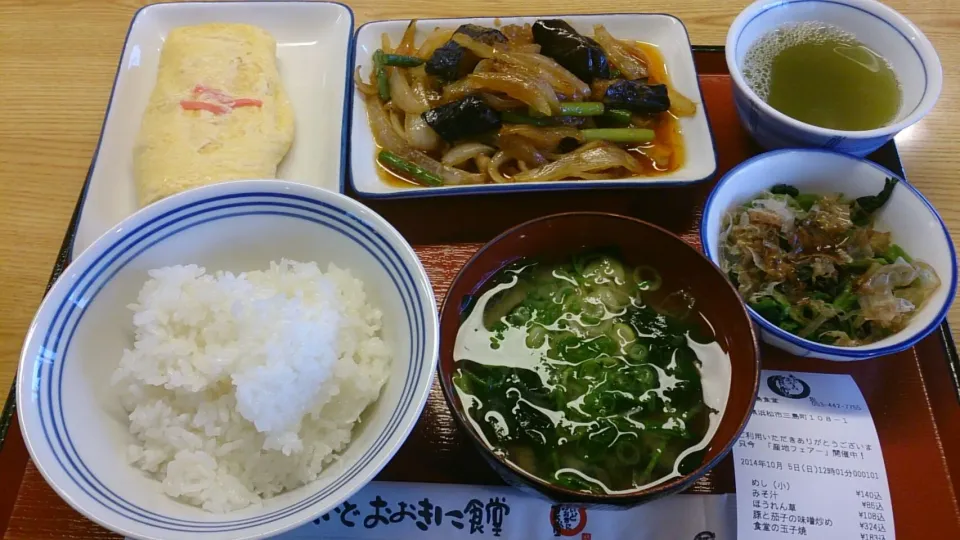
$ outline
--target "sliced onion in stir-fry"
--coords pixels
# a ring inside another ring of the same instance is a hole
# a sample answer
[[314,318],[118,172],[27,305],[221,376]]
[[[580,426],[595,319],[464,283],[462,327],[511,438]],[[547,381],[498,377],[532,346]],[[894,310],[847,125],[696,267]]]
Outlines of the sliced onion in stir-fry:
[[441,144],[441,140],[437,133],[425,122],[421,115],[407,114],[406,113],[404,123],[406,138],[410,145],[419,150],[428,151],[437,149]]
[[463,33],[453,34],[452,40],[473,53],[480,58],[485,59],[490,59],[494,57],[495,51],[493,46],[481,42]]
[[496,183],[506,183],[510,182],[500,173],[500,167],[510,159],[503,151],[500,151],[495,154],[488,164],[487,171],[489,177]]
[[480,154],[475,157],[475,162],[477,169],[482,172],[486,172],[490,163],[491,159],[490,157],[484,154]]
[[481,143],[473,142],[468,142],[457,145],[453,147],[444,154],[441,160],[442,163],[449,166],[458,166],[481,155],[492,154],[496,151],[494,148]]
[[670,102],[670,106],[669,111],[675,115],[681,117],[687,117],[695,115],[697,110],[697,104],[682,94],[670,85],[667,85],[668,95]]
[[541,51],[541,46],[537,44],[523,44],[519,45],[511,45],[509,49],[513,52],[522,53],[528,53],[539,54]]
[[510,157],[516,160],[524,162],[535,167],[538,167],[547,163],[548,161],[528,140],[518,136],[503,135],[502,132],[499,141],[499,147]]
[[501,137],[506,136],[518,136],[527,140],[536,148],[541,151],[552,152],[556,150],[563,139],[573,139],[579,142],[583,142],[583,137],[579,130],[569,127],[562,126],[556,127],[537,127],[528,125],[516,124],[514,125],[506,125],[501,128],[500,133]]
[[493,72],[497,71],[496,62],[491,59],[483,59],[474,67],[473,73]]
[[447,29],[435,28],[425,39],[416,53],[416,56],[424,60],[429,59],[435,51],[449,41],[453,35],[455,30],[451,29]]
[[531,24],[526,24],[522,25],[507,25],[499,29],[507,38],[509,43],[513,46],[519,45],[534,44],[534,39]]
[[389,35],[386,33],[381,33],[381,48],[384,53],[392,53],[393,51]]
[[544,55],[518,52],[512,52],[497,55],[496,59],[532,67],[545,77],[552,87],[572,100],[579,100],[587,97],[592,93],[589,85],[581,80],[554,60]]
[[448,103],[462,99],[467,96],[476,93],[475,85],[465,78],[464,78],[443,86],[442,103]]
[[463,95],[483,90],[502,93],[526,104],[542,114],[551,115],[559,113],[560,106],[559,101],[555,93],[545,82],[519,74],[509,73],[481,73],[468,75],[463,79],[447,86],[444,90],[444,101],[452,101],[459,98],[452,97],[463,92]]
[[398,108],[409,114],[419,115],[426,111],[430,108],[427,102],[418,98],[411,88],[406,78],[401,69],[395,68],[388,68],[389,74],[390,95],[392,103]]
[[512,179],[516,182],[536,182],[553,181],[571,177],[576,177],[582,174],[602,171],[622,167],[632,172],[642,173],[642,168],[639,162],[624,150],[616,146],[605,144],[601,146],[590,147],[585,150],[579,149],[573,152],[566,154],[556,161],[535,169],[517,174]]
[[434,88],[431,77],[426,74],[424,66],[422,65],[417,67],[408,69],[407,72],[410,78],[410,87],[413,94],[420,103],[429,105],[431,107],[441,100],[441,94]]
[[389,111],[388,115],[389,115],[390,126],[396,134],[402,138],[407,144],[406,136],[406,132],[403,119],[404,113],[395,109]]
[[402,137],[394,132],[383,104],[376,97],[367,97],[366,101],[368,116],[375,140],[380,147],[393,153],[441,177],[446,185],[482,184],[486,178],[483,174],[471,173],[447,166],[421,152],[410,147]]
[[374,138],[378,146],[399,155],[409,149],[407,142],[402,134],[403,130],[398,131],[391,124],[390,115],[376,96],[367,96],[365,99],[368,116]]
[[486,60],[493,59],[509,65],[498,70],[504,73],[514,73],[518,67],[526,71],[530,79],[546,81],[551,88],[573,100],[582,99],[590,95],[590,87],[552,59],[534,52],[529,46],[513,47],[508,48],[501,45],[493,46],[487,45],[462,34],[457,34],[454,40],[478,56]]
[[609,61],[629,80],[635,80],[648,76],[648,70],[645,62],[635,56],[633,48],[629,48],[615,38],[607,31],[603,25],[595,25],[594,28],[595,33],[594,38],[601,46],[606,53]]
[[396,54],[407,55],[412,55],[416,50],[414,41],[416,33],[416,19],[412,19],[409,23],[406,29],[396,50]]
[[489,105],[493,108],[500,111],[513,110],[527,106],[526,104],[518,100],[504,97],[489,93],[482,93],[481,98]]
[[508,48],[502,45],[490,46],[462,34],[457,34],[453,39],[459,44],[485,60],[493,59],[510,67],[501,67],[499,71],[505,73],[515,73],[518,67],[527,73],[529,79],[545,81],[551,88],[573,100],[582,99],[590,95],[590,87],[551,58],[532,52],[530,47],[525,46]]
[[361,69],[359,65],[355,71],[354,79],[357,89],[362,93],[368,96],[374,96],[378,94],[378,90],[375,85],[369,84],[364,82],[361,73]]

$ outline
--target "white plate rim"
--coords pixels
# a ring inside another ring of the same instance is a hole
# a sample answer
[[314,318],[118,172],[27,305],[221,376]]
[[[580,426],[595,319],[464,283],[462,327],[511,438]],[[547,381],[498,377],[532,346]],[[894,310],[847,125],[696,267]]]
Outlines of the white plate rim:
[[[675,20],[683,30],[690,50],[699,102],[703,109],[710,143],[712,170],[703,177],[690,180],[658,180],[654,177],[632,180],[618,180],[537,182],[528,184],[490,184],[442,187],[421,187],[414,189],[403,188],[388,192],[371,192],[359,187],[354,179],[352,166],[348,163],[347,175],[351,189],[359,196],[368,199],[401,199],[466,195],[483,195],[509,192],[552,191],[567,191],[597,189],[679,187],[703,183],[715,177],[719,167],[717,157],[716,141],[705,101],[695,59],[695,49],[686,26],[682,19],[675,15],[663,12],[622,12],[580,13],[554,14],[481,15],[462,17],[434,17],[417,19],[418,23],[436,21],[473,21],[481,19],[552,18],[575,19],[586,17],[626,17],[661,16]],[[356,67],[358,35],[366,27],[374,24],[394,22],[409,22],[412,18],[393,18],[367,21],[356,29],[352,39],[349,62],[351,70],[348,76],[351,87]],[[347,99],[351,114],[348,123],[347,138],[350,142],[352,156],[353,123],[352,114],[355,103],[353,88],[348,88]]]

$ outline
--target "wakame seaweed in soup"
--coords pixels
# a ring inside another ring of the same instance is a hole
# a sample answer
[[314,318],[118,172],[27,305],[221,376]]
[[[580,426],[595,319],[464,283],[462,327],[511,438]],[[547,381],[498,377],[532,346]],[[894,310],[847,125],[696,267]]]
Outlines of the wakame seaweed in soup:
[[685,292],[661,290],[661,277],[653,267],[626,268],[616,257],[592,252],[555,265],[525,261],[508,266],[491,278],[492,286],[467,309],[456,340],[453,382],[470,423],[491,449],[521,468],[550,483],[573,490],[601,494],[625,493],[693,470],[702,463],[702,454],[721,415],[705,404],[701,376],[702,361],[712,355],[728,358],[712,339],[692,297]]

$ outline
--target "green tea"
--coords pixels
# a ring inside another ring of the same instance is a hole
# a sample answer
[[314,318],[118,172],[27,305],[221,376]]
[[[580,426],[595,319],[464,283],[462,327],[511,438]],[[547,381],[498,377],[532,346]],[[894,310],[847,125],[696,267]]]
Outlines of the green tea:
[[783,26],[758,39],[747,52],[743,72],[749,86],[770,105],[785,114],[808,124],[839,130],[868,130],[882,127],[896,118],[901,102],[901,91],[896,75],[885,59],[840,28],[819,23],[808,22]]

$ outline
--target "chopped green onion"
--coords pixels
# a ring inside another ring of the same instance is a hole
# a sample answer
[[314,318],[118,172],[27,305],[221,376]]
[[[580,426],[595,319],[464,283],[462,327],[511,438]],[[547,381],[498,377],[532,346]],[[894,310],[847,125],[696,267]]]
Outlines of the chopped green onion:
[[619,78],[623,75],[622,74],[619,69],[612,67],[610,69],[610,77],[611,79],[615,79]]
[[637,362],[645,362],[649,354],[649,348],[647,345],[640,343],[633,343],[627,350],[627,357],[631,360]]
[[656,448],[653,453],[643,472],[643,478],[649,478],[653,471],[654,467],[659,459],[662,452],[662,448]]
[[378,92],[382,101],[390,101],[390,93],[389,82],[383,60],[384,58],[384,54],[382,50],[378,49],[373,55],[374,71],[377,82]]
[[416,57],[396,54],[382,53],[381,59],[383,65],[397,67],[404,67],[408,68],[412,67],[416,67],[424,63],[423,59]]
[[512,124],[523,124],[532,125],[540,127],[545,127],[554,125],[555,123],[550,117],[535,117],[509,111],[505,111],[501,113],[501,119],[503,123]]
[[443,183],[442,179],[437,175],[388,151],[384,150],[379,153],[378,160],[386,167],[394,171],[404,173],[423,184],[430,186],[441,186]]
[[586,141],[592,141],[601,140],[620,143],[645,143],[654,140],[655,134],[654,130],[639,128],[610,128],[606,129],[586,129],[579,131]]

